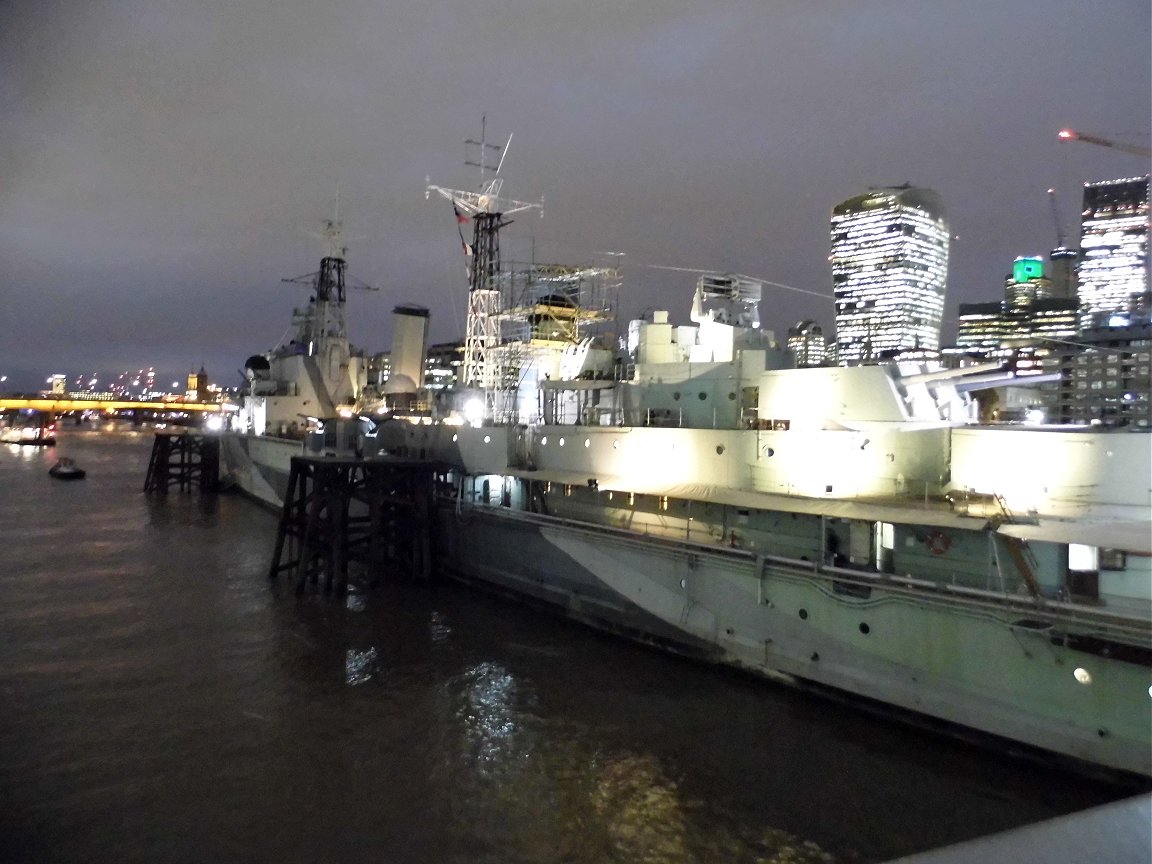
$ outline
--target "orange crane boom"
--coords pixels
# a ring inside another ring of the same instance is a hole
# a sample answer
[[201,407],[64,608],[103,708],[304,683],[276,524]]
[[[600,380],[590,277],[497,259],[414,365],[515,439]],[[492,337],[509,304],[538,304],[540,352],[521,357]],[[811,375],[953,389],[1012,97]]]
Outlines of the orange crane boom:
[[1148,158],[1152,158],[1152,149],[1145,147],[1115,142],[1110,140],[1085,134],[1067,128],[1059,131],[1058,136],[1061,140],[1075,140],[1106,147]]

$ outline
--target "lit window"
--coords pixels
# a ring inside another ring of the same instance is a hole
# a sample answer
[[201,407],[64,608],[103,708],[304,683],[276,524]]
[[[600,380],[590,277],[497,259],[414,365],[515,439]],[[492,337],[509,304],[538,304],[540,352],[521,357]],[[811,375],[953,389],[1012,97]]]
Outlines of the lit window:
[[1068,544],[1068,570],[1082,572],[1093,572],[1099,570],[1099,552],[1098,547],[1079,544]]

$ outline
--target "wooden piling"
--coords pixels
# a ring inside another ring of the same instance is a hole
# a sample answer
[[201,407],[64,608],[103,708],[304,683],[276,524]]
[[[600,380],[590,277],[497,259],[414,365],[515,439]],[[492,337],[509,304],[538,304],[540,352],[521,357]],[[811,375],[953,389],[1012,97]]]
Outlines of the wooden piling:
[[389,567],[411,577],[426,580],[431,577],[430,532],[433,466],[430,462],[389,457],[359,458],[296,456],[292,458],[287,494],[283,505],[269,578],[274,580],[284,573],[294,580],[297,593],[302,593],[309,583],[318,587],[323,576],[323,592],[342,594],[347,591],[349,563],[360,563],[367,572],[369,585],[374,586]]
[[175,431],[161,431],[156,433],[143,491],[166,493],[174,484],[183,492],[189,492],[196,486],[203,492],[214,492],[218,491],[220,449],[218,437],[197,432]]

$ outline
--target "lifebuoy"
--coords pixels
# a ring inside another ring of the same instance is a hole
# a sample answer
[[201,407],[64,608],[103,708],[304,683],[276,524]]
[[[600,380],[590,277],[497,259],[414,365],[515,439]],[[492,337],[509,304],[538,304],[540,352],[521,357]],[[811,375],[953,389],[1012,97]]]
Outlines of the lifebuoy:
[[928,548],[934,555],[942,555],[950,548],[951,542],[949,536],[942,532],[936,531],[928,535],[925,541]]

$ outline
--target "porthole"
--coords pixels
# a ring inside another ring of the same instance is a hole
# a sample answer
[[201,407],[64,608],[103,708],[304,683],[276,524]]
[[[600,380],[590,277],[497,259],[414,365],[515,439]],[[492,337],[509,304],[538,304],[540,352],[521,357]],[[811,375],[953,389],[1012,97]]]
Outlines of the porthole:
[[723,455],[725,451],[725,447],[722,444],[715,447],[717,455]]
[[808,616],[807,609],[801,608],[798,613],[801,620],[807,620]]
[[612,445],[613,449],[618,449],[619,445],[619,444],[618,440],[613,440]]
[[486,444],[490,443],[491,439],[491,435],[485,435],[482,441]]
[[865,622],[861,622],[859,626],[860,633],[867,635],[870,631],[870,626]]
[[766,449],[765,454],[768,458],[774,456],[775,452],[773,448],[770,447]]
[[679,401],[681,397],[680,391],[676,391],[672,393],[674,401]]
[[454,443],[458,441],[458,434],[454,433],[452,437],[452,442]]
[[547,436],[543,436],[541,439],[541,446],[546,446],[548,441],[548,440]]
[[1077,682],[1084,685],[1090,685],[1092,682],[1092,677],[1090,672],[1082,667],[1079,667],[1074,670],[1073,675]]
[[565,445],[565,438],[561,437],[558,442],[559,446],[562,447]]
[[590,439],[586,438],[584,441],[584,445],[586,449],[590,447]]
[[736,395],[734,392],[730,392],[726,395],[729,401],[733,401],[736,399]]
[[705,401],[707,398],[707,393],[705,392],[699,392],[698,397],[701,401]]

